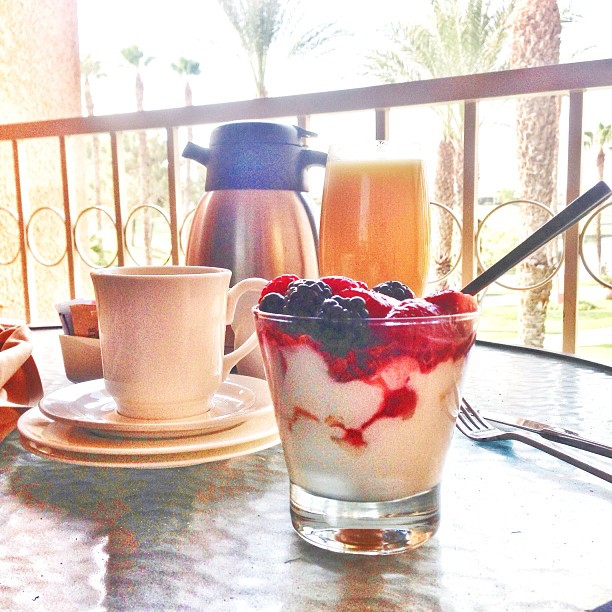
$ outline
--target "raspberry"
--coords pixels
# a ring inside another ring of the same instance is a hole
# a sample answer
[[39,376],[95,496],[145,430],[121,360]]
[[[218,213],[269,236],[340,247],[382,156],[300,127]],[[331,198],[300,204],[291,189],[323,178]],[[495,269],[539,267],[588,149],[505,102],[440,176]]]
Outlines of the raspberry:
[[277,293],[281,295],[284,295],[289,284],[294,281],[299,280],[299,277],[293,274],[283,274],[275,278],[267,283],[262,290],[259,300],[260,303],[265,296],[270,293]]
[[474,312],[479,308],[476,300],[473,296],[452,290],[444,290],[423,298],[428,302],[436,306],[440,310],[440,314],[448,315],[469,312]]
[[363,282],[354,280],[344,276],[327,276],[319,279],[330,286],[334,295],[340,294],[343,290],[355,288],[367,289],[367,285]]
[[385,318],[392,309],[399,304],[398,300],[383,294],[360,288],[348,288],[341,291],[339,295],[343,297],[360,297],[364,299],[366,307],[369,313],[370,317],[377,318]]
[[443,313],[433,304],[421,298],[413,298],[401,302],[388,313],[387,318],[404,318],[427,317],[438,316]]
[[374,291],[401,301],[402,300],[414,298],[415,296],[412,290],[406,285],[399,281],[391,280],[377,285],[372,289]]

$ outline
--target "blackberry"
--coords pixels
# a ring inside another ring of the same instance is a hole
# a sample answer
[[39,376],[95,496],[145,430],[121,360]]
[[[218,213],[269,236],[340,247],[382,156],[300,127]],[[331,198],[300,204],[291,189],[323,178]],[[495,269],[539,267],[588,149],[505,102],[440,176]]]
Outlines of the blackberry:
[[364,299],[360,297],[353,297],[347,298],[339,296],[334,296],[323,301],[321,308],[321,319],[331,322],[336,322],[357,319],[362,319],[370,317]]
[[285,302],[284,300],[284,296],[278,293],[273,292],[265,295],[262,299],[258,306],[259,310],[263,312],[278,314],[282,314],[283,312]]
[[311,330],[311,334],[314,339],[322,343],[324,349],[331,354],[343,357],[351,350],[361,348],[367,345],[369,340],[369,331],[367,321],[369,314],[363,298],[359,297],[344,298],[339,296],[325,299],[321,306],[320,317],[317,325]]
[[415,297],[413,291],[406,285],[399,281],[391,280],[378,284],[372,289],[377,292],[402,301],[406,299],[411,299]]
[[314,317],[318,316],[321,306],[325,299],[332,296],[332,290],[325,282],[306,279],[300,279],[290,283],[284,297],[284,304],[283,313],[288,315]]

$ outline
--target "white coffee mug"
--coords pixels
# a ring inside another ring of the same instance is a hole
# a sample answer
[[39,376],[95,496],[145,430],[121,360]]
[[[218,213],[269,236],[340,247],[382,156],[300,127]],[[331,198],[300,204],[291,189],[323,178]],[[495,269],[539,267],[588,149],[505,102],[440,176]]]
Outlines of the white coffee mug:
[[233,352],[224,355],[224,341],[226,326],[232,322],[238,298],[247,291],[260,290],[267,281],[254,278],[242,280],[230,290],[231,270],[197,266],[121,267],[96,270],[91,273],[98,311],[103,372],[106,389],[117,403],[117,411],[124,416],[142,419],[162,419],[183,418],[205,413],[211,408],[214,395],[235,364],[258,345],[254,334]]

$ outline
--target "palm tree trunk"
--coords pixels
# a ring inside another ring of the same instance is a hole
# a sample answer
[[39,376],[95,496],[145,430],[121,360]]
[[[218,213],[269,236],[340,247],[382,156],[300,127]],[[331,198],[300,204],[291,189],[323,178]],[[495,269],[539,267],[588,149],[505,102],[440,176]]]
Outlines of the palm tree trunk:
[[[192,177],[191,173],[192,165],[189,160],[185,160],[185,179],[183,183],[183,195],[182,199],[183,203],[183,212],[185,215],[191,206],[190,198],[191,194]],[[192,92],[188,79],[185,85],[185,106],[192,106],[193,103]],[[191,125],[187,127],[187,139],[189,143],[193,140],[193,129]]]
[[[100,140],[98,134],[92,134],[92,155],[94,170],[94,197],[96,206],[101,206],[101,183],[100,160]],[[98,236],[102,230],[102,212],[97,210],[97,226]]]
[[[524,199],[531,199],[555,208],[556,194],[559,106],[559,99],[555,97],[525,99],[517,101],[518,135],[519,150],[521,153],[519,173]],[[546,315],[553,283],[549,281],[540,287],[521,292],[519,324],[519,337],[526,346],[542,347],[544,343]],[[542,249],[522,262],[518,269],[521,286],[532,286],[541,282],[551,273],[554,266],[546,249]],[[523,218],[524,234],[529,235],[541,226],[548,218],[546,212],[538,208],[532,207]]]
[[[455,171],[454,162],[455,152],[453,142],[446,138],[440,141],[438,148],[437,165],[434,187],[433,200],[452,209],[455,201]],[[434,256],[437,278],[443,277],[450,271],[451,265],[453,238],[453,220],[450,215],[440,212],[438,219],[438,248]],[[449,283],[445,280],[438,284],[440,289],[446,288]]]
[[[142,131],[138,133],[139,147],[139,166],[140,192],[141,204],[145,205],[149,203],[148,175],[149,158],[148,153],[146,132]],[[152,249],[152,224],[149,208],[143,208],[143,236],[145,251],[145,262],[147,266],[153,264]]]
[[[595,218],[596,247],[597,259],[597,267],[598,273],[601,273],[602,251],[601,218],[603,214],[598,214]],[[598,173],[599,181],[603,181],[604,175],[605,154],[602,146],[600,146],[596,161]]]
[[[554,207],[556,195],[558,145],[559,103],[558,97],[519,98],[516,105],[517,147],[521,188],[521,197]],[[516,7],[512,47],[511,68],[518,68],[559,63],[561,25],[557,0],[539,0],[536,4],[529,0],[519,0]],[[522,292],[520,303],[519,322],[519,336],[522,342],[529,346],[543,347],[546,317],[552,284],[548,282],[538,288]],[[522,263],[519,270],[522,285],[532,285],[542,281],[551,272],[552,264],[544,251],[533,255]],[[524,218],[524,231],[532,234],[545,220],[544,212],[536,211]]]
[[[101,185],[100,162],[100,142],[98,134],[92,134],[92,158],[94,169],[94,204],[99,207],[101,203]],[[84,96],[86,105],[87,115],[90,117],[94,115],[94,104],[89,77],[85,79]],[[97,211],[96,219],[97,231],[97,235],[100,235],[102,228],[102,215],[101,211]]]
[[[149,204],[148,171],[149,161],[146,132],[142,131],[138,133],[139,151],[140,204],[145,205]],[[152,249],[152,223],[149,209],[144,207],[143,214],[143,237],[145,252],[145,264],[150,266],[153,262]],[[135,85],[137,110],[140,111],[144,110],[143,99],[144,101],[144,85],[139,72],[137,72]]]
[[461,213],[463,210],[463,191],[464,177],[463,173],[464,165],[464,155],[463,142],[461,141],[455,144],[455,158],[454,162],[455,170],[456,196],[457,208]]
[[[458,140],[454,145],[454,165],[455,187],[455,209],[460,219],[463,219],[463,206],[464,164],[464,156],[463,139],[461,135]],[[456,239],[460,241],[462,237],[458,234],[459,230],[453,226],[453,230],[457,235]]]

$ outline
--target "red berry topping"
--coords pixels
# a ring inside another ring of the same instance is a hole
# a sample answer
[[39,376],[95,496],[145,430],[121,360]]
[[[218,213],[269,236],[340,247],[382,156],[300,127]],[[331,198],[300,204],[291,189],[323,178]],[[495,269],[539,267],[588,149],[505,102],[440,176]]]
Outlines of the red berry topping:
[[433,294],[425,298],[426,301],[438,307],[441,314],[448,315],[470,312],[474,312],[479,308],[476,300],[473,296],[452,290],[444,290]]
[[299,280],[299,277],[293,274],[283,274],[268,282],[264,287],[260,295],[259,301],[260,303],[264,296],[270,293],[277,293],[281,295],[284,295],[289,284],[294,281]]
[[354,280],[344,276],[327,276],[319,279],[331,287],[333,294],[336,295],[340,294],[343,290],[355,288],[367,289],[367,285],[363,282]]
[[437,306],[421,298],[412,298],[401,302],[388,313],[387,318],[402,318],[425,317],[440,316],[441,312]]
[[371,318],[385,318],[392,309],[397,306],[400,302],[393,298],[382,294],[357,287],[355,288],[347,288],[342,290],[339,295],[342,297],[362,297],[365,301],[367,309]]

